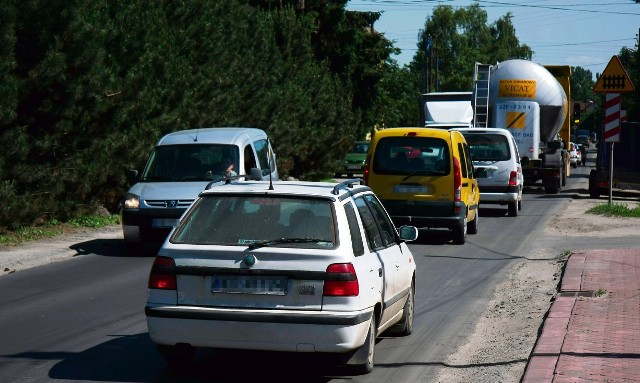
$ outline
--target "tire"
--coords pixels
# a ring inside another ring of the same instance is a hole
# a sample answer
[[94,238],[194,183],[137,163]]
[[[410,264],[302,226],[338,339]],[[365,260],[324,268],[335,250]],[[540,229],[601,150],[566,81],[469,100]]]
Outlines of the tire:
[[550,194],[557,194],[560,192],[561,188],[561,179],[552,179],[552,180],[545,182],[545,193]]
[[174,369],[182,370],[188,368],[192,364],[195,354],[195,349],[188,345],[178,345],[174,346],[164,345],[157,345],[158,352],[162,355],[169,366]]
[[477,234],[478,232],[479,212],[477,208],[474,220],[468,223],[468,230],[467,230],[469,234]]
[[596,172],[597,171],[593,170],[590,172],[589,179],[589,192],[590,198],[597,199],[600,197],[600,191],[596,184]]
[[511,217],[516,217],[518,214],[518,201],[516,201],[508,204],[508,215]]
[[465,216],[462,224],[458,227],[452,230],[453,232],[453,242],[456,244],[461,244],[459,245],[465,244],[466,240],[467,230],[467,217]]
[[368,374],[373,370],[374,364],[375,349],[377,330],[376,318],[374,313],[371,319],[367,336],[363,345],[355,351],[350,360],[354,362],[352,365],[353,371],[357,374]]
[[520,211],[522,210],[522,199],[519,199],[517,203],[517,210]]
[[402,318],[399,323],[394,326],[394,334],[401,336],[406,336],[410,335],[413,331],[414,313],[414,300],[415,288],[413,282],[412,283],[409,292],[408,298],[404,306]]
[[125,242],[125,255],[130,257],[137,256],[141,256],[145,255],[145,248],[143,244],[142,243],[130,242]]

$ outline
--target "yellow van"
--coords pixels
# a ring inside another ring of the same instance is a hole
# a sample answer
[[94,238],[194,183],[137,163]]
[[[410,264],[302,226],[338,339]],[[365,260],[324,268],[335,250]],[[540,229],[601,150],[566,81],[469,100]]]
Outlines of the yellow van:
[[453,241],[458,244],[465,244],[467,233],[476,234],[478,230],[478,207],[480,195],[472,161],[469,154],[469,149],[464,137],[459,131],[433,128],[393,128],[377,131],[372,140],[365,165],[364,182],[379,196],[388,212],[397,226],[405,224],[425,228],[447,228],[453,232]]

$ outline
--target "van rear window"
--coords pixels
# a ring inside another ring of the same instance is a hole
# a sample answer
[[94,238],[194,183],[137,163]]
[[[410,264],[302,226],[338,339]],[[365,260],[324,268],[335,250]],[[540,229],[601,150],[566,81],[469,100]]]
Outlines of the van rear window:
[[507,161],[511,158],[509,147],[508,139],[505,135],[482,133],[483,134],[473,133],[465,133],[464,135],[469,147],[471,157],[473,161]]
[[438,138],[428,137],[386,137],[381,139],[376,146],[375,152],[373,156],[373,171],[378,174],[408,175],[414,173],[420,173],[426,175],[444,175],[450,173],[450,155],[447,143],[446,141]]

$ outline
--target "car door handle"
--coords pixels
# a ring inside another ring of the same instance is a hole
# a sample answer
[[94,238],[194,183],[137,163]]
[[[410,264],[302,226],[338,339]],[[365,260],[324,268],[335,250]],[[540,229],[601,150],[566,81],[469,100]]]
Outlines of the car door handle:
[[383,272],[382,268],[379,268],[378,271],[379,277],[382,277],[383,276]]

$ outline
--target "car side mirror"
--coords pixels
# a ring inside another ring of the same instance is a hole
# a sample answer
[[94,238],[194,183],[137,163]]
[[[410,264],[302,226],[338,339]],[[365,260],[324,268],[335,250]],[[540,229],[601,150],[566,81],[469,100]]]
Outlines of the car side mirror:
[[136,184],[138,176],[138,171],[135,169],[129,169],[127,172],[127,179],[130,185]]
[[261,181],[262,179],[262,173],[260,169],[256,168],[251,168],[249,172],[249,179],[255,181]]
[[418,231],[417,227],[413,226],[410,226],[404,225],[402,226],[401,226],[399,231],[399,235],[402,240],[409,241],[413,241],[417,239],[418,237]]

